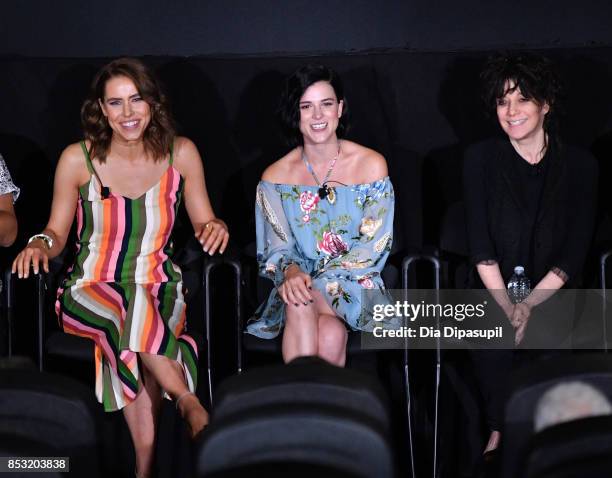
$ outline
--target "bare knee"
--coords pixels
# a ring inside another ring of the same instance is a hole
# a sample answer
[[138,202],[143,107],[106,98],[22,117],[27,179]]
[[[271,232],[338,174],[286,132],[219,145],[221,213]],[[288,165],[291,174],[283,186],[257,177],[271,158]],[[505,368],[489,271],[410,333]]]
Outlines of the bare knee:
[[335,317],[322,315],[319,320],[318,339],[318,354],[326,360],[336,365],[343,366],[345,362],[347,337],[348,337],[346,329],[343,323]]
[[283,334],[283,357],[286,363],[300,356],[309,356],[317,354],[317,316],[314,307],[311,305],[304,306],[300,304],[299,306],[287,305],[285,309],[285,328]]
[[320,349],[332,351],[331,350],[339,351],[345,349],[347,338],[347,332],[344,324],[337,319],[329,319],[319,323],[318,340]]

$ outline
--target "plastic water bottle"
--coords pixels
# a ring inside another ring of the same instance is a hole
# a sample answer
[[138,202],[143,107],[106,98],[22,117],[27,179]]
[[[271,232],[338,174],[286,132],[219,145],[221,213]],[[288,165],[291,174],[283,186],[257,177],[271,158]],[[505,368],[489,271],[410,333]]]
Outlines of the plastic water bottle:
[[530,282],[526,275],[525,275],[523,266],[515,266],[513,274],[508,282],[507,287],[510,300],[515,304],[524,300],[531,292]]

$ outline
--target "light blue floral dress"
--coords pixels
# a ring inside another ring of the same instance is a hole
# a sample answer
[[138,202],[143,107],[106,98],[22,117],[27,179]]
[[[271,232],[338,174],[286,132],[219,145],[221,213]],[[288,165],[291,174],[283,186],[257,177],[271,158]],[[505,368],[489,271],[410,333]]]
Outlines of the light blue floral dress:
[[[382,293],[375,295],[386,300],[387,295],[380,275],[392,246],[394,194],[390,179],[386,177],[372,183],[344,186],[334,186],[333,203],[328,198],[320,199],[317,186],[278,184],[262,181],[258,185],[256,195],[257,256],[260,274],[273,280],[276,288],[284,281],[284,270],[290,263],[295,263],[313,278],[313,287],[320,291],[332,309],[353,329],[369,331],[382,323],[373,321],[371,307],[362,307],[362,290],[375,289]],[[285,305],[275,288],[247,325],[247,332],[262,338],[274,338],[279,334],[284,323]]]

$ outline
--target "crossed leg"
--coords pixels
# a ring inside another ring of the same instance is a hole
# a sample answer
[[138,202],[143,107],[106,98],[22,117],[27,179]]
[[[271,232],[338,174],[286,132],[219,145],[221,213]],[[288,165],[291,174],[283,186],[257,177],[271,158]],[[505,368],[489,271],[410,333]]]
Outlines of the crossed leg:
[[313,289],[311,293],[314,301],[306,305],[285,305],[285,325],[282,344],[283,358],[286,363],[297,357],[316,355],[333,364],[341,367],[345,366],[346,354],[347,331],[343,323],[329,306],[319,291]]
[[136,399],[131,403],[123,408],[123,413],[131,435],[136,455],[136,462],[137,476],[141,478],[145,478],[150,476],[153,470],[156,441],[157,424],[162,397],[161,393],[161,389],[153,376],[148,369],[143,368],[144,378],[144,382],[140,382],[140,388]]
[[175,361],[163,356],[141,352],[139,355],[144,365],[152,374],[159,385],[175,400],[182,397],[178,406],[181,415],[187,422],[191,430],[192,438],[196,435],[208,424],[209,418],[208,414],[195,394],[189,394],[189,390],[185,381],[183,372],[180,365]]
[[208,424],[208,414],[195,394],[190,394],[180,366],[177,362],[163,356],[141,352],[139,356],[143,365],[144,381],[135,400],[123,409],[124,414],[135,447],[138,477],[143,478],[150,476],[153,468],[158,419],[162,398],[162,388],[175,400],[179,397],[183,397],[179,404],[179,411],[190,427],[192,437],[196,435]]

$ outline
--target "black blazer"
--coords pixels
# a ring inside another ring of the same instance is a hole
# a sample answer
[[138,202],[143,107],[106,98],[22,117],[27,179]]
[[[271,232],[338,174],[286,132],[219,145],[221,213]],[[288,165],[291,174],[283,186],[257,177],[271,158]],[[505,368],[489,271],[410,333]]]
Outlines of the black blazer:
[[554,267],[558,267],[570,277],[565,287],[575,287],[579,285],[580,274],[590,245],[596,212],[597,184],[597,164],[594,158],[585,150],[571,146],[550,149],[547,155],[548,165],[539,208],[534,227],[528,226],[525,216],[524,194],[521,189],[521,178],[516,163],[517,157],[508,139],[493,139],[472,146],[466,151],[463,176],[468,238],[471,260],[473,266],[484,260],[494,260],[498,262],[503,278],[507,282],[516,265],[522,265],[521,254],[521,241],[529,241],[532,256],[529,274],[533,287]]

